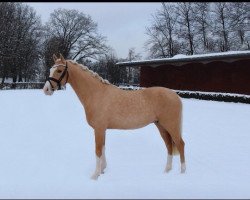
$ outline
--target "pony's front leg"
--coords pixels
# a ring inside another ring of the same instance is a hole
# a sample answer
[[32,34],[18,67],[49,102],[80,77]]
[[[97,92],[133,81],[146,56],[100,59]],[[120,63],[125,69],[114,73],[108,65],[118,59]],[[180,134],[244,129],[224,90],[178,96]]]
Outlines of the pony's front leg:
[[96,180],[103,171],[106,166],[106,160],[104,150],[105,133],[105,129],[95,129],[95,135],[96,155],[96,168],[94,174],[90,177],[95,180]]
[[105,153],[105,145],[103,145],[102,150],[102,157],[101,155],[102,159],[101,164],[102,162],[101,167],[101,173],[104,174],[104,169],[105,169],[107,165]]

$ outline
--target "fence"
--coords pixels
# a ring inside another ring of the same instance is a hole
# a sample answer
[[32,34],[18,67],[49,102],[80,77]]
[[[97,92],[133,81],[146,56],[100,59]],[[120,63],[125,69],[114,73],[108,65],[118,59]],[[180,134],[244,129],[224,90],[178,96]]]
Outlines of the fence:
[[44,85],[44,82],[17,82],[15,83],[6,83],[0,84],[0,89],[2,90],[17,89],[42,89]]

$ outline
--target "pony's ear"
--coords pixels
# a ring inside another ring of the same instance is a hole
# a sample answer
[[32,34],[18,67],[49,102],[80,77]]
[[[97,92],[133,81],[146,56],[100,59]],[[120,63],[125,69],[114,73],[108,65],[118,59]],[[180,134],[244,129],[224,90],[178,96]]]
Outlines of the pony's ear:
[[62,54],[60,52],[60,58],[62,62],[65,62],[65,60]]
[[57,59],[58,59],[55,54],[53,54],[53,59],[55,63]]

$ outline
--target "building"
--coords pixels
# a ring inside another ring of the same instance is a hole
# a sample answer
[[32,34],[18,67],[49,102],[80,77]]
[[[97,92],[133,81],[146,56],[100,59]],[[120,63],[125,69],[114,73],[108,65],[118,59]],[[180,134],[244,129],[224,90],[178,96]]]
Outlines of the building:
[[188,56],[184,55],[177,55],[171,58],[124,62],[117,63],[117,66],[122,67],[135,67],[140,68],[140,87],[162,86],[176,90],[214,92],[244,94],[250,95],[250,51],[230,51],[232,52],[227,52],[204,54]]

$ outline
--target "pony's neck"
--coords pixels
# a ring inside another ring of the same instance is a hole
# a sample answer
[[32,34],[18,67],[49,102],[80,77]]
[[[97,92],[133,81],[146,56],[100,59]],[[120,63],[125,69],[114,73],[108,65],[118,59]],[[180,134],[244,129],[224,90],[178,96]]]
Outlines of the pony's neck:
[[99,92],[102,91],[103,87],[105,87],[104,84],[99,81],[99,80],[92,76],[91,75],[87,70],[84,70],[77,64],[70,63],[68,60],[68,71],[69,75],[68,82],[72,87],[76,93],[81,102],[85,107],[90,101],[91,103],[91,99]]

